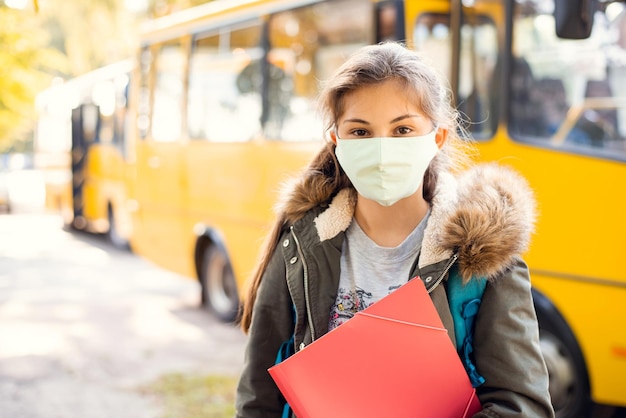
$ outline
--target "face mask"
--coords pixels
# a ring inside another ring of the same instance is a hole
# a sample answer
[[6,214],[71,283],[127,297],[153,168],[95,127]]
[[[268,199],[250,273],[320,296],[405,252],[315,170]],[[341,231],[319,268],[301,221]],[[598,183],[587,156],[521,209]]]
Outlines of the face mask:
[[435,128],[431,133],[422,136],[410,137],[385,137],[343,140],[338,138],[335,153],[340,164],[356,189],[362,196],[375,201],[384,206],[390,206],[398,201],[415,193],[422,182],[426,169],[439,150],[435,140],[437,129]]

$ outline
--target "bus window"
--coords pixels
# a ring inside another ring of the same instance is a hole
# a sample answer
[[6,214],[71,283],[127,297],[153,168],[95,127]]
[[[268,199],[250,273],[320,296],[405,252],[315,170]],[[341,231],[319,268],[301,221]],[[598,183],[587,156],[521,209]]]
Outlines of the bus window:
[[[475,139],[485,139],[493,136],[497,127],[499,116],[499,81],[496,65],[498,54],[497,29],[494,22],[486,16],[466,15],[461,29],[460,38],[461,42],[460,51],[458,98],[457,108],[467,123],[467,129]],[[450,16],[427,13],[418,16],[414,30],[413,37],[415,49],[421,51],[432,60],[442,74],[451,77],[451,51]]]
[[626,72],[626,14],[624,3],[612,3],[603,5],[595,12],[593,29],[590,38],[582,40],[571,40],[561,39],[556,36],[553,16],[554,2],[538,2],[526,0],[517,0],[513,25],[513,63],[510,81],[509,130],[512,137],[524,141],[530,141],[579,153],[586,153],[620,159],[626,158]]
[[115,93],[115,87],[111,79],[108,79],[95,83],[91,93],[93,102],[97,107],[99,111],[98,127],[98,131],[95,138],[95,142],[99,143],[110,144],[113,142],[114,132],[114,121],[113,117],[115,110],[116,100]]
[[128,105],[129,83],[130,79],[129,74],[124,74],[114,78],[115,98],[115,108],[113,117],[114,121],[113,126],[113,142],[121,151],[126,158],[127,156],[126,138],[128,126]]
[[406,38],[405,28],[403,22],[404,22],[403,3],[395,0],[388,0],[376,4],[377,12],[376,14],[377,42],[391,41],[404,41]]
[[468,120],[468,128],[475,139],[485,139],[490,138],[495,134],[499,117],[499,73],[496,69],[498,54],[497,32],[494,21],[483,16],[467,16],[466,22],[461,27],[461,51],[459,74],[458,109]]
[[217,33],[195,39],[189,65],[188,131],[191,139],[204,139],[215,142],[231,142],[248,141],[260,132],[261,112],[261,63],[263,52],[260,42],[262,30],[259,24],[248,25],[242,28],[223,28]]
[[413,33],[413,41],[415,49],[422,52],[431,60],[433,65],[438,69],[440,73],[447,77],[451,76],[451,48],[450,19],[449,15],[426,13],[418,16]]
[[156,58],[156,76],[153,100],[152,127],[152,139],[157,142],[173,142],[178,140],[182,132],[182,121],[185,68],[185,53],[180,43],[164,44],[158,50]]
[[372,35],[374,31],[373,11],[371,3],[358,0],[340,0],[316,4],[275,14],[271,17],[269,30],[270,46],[268,57],[270,72],[280,73],[280,80],[268,82],[268,101],[269,109],[265,126],[265,134],[268,138],[292,141],[318,140],[322,132],[321,122],[316,116],[316,96],[319,89],[319,80],[327,80],[333,71],[355,50],[373,41]]

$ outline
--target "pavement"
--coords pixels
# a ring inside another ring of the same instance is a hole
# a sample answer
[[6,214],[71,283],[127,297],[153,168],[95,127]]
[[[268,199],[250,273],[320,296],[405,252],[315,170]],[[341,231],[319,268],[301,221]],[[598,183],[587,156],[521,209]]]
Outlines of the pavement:
[[139,389],[166,373],[239,375],[242,366],[245,337],[235,326],[221,323],[199,307],[199,285],[193,280],[168,272],[133,254],[115,249],[102,237],[64,230],[60,217],[32,210],[28,213],[0,215],[0,418],[98,418],[102,417],[157,418],[163,414],[159,402]]

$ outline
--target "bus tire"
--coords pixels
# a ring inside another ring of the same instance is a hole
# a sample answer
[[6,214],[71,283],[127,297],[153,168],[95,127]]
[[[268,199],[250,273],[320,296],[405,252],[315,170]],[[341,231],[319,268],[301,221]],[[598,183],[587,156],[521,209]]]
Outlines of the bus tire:
[[533,289],[533,297],[539,325],[540,345],[549,374],[550,393],[557,418],[582,417],[587,417],[591,406],[590,387],[587,370],[582,352],[573,333],[565,320],[555,307],[544,295]]
[[109,227],[106,235],[109,241],[116,248],[122,250],[129,251],[130,249],[129,241],[124,236],[120,235],[119,231],[117,226],[113,208],[109,204],[108,211],[108,219]]
[[200,274],[202,293],[202,304],[217,317],[220,321],[228,323],[234,322],[238,315],[240,300],[231,264],[224,249],[214,244],[210,244],[205,246],[203,254]]

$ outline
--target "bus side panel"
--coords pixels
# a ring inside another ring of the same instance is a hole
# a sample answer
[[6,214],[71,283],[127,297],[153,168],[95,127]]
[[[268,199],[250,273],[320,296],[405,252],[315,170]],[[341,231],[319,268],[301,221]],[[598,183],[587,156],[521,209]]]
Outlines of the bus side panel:
[[579,276],[607,280],[624,285],[622,257],[626,246],[626,194],[618,192],[618,179],[626,178],[626,166],[621,163],[536,147],[528,144],[517,143],[499,136],[496,140],[479,144],[481,159],[485,161],[495,161],[512,167],[518,171],[528,180],[537,200],[538,218],[536,228],[527,258],[528,263],[533,269],[557,272],[561,275]]
[[[261,141],[257,143],[224,143],[192,142],[188,144],[185,160],[189,208],[185,229],[191,232],[197,223],[210,227],[215,227],[223,237],[228,253],[232,255],[233,270],[241,290],[257,259],[259,250],[275,218],[273,208],[278,199],[282,183],[305,167],[314,154],[324,144],[320,142],[292,143]],[[240,182],[242,178],[248,179],[245,183]],[[193,254],[192,246],[187,254]]]
[[105,233],[108,229],[108,203],[114,204],[116,209],[120,209],[121,197],[125,194],[124,163],[121,153],[113,146],[106,144],[96,144],[89,148],[85,173],[84,208],[84,215],[96,231]]
[[182,151],[179,144],[171,143],[158,143],[151,141],[142,141],[137,144],[137,178],[141,180],[136,187],[136,199],[138,206],[134,216],[134,229],[131,244],[134,251],[165,268],[193,278],[193,252],[187,252],[189,241],[184,235],[182,226],[185,213],[184,188],[182,169]]

